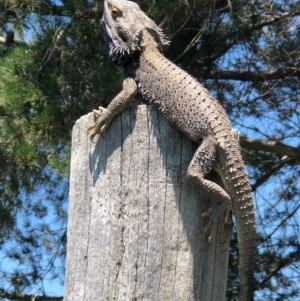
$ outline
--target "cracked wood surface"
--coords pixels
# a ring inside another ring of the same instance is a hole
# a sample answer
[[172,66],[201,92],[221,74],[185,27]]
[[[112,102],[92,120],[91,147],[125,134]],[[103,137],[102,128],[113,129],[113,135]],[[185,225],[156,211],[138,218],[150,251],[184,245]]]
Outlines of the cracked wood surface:
[[127,110],[114,120],[105,134],[94,144],[90,143],[85,129],[93,122],[93,114],[87,115],[78,120],[73,130],[71,167],[66,280],[64,301],[98,300],[137,301],[143,300],[156,301],[190,301],[194,300],[209,301],[225,301],[230,230],[220,231],[215,242],[208,244],[207,237],[203,230],[207,221],[201,218],[201,213],[209,208],[209,202],[196,188],[186,181],[187,167],[197,146],[181,135],[153,108],[143,105]]

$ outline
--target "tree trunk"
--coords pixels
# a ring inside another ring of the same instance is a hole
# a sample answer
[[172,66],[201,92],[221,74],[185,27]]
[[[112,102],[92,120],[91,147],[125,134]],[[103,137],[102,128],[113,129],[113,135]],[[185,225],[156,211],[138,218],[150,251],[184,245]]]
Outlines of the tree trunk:
[[145,300],[152,301],[190,301],[194,300],[209,301],[225,301],[230,230],[220,231],[215,242],[209,245],[207,235],[203,230],[207,221],[201,217],[201,213],[209,208],[209,202],[199,191],[196,186],[186,180],[187,167],[197,146],[180,134],[153,108],[143,105],[128,110],[114,119],[107,131],[95,144],[89,142],[86,129],[94,120],[92,113],[78,120],[73,130],[70,189],[70,202],[68,228],[67,261],[65,292],[64,301],[98,300],[135,301]]

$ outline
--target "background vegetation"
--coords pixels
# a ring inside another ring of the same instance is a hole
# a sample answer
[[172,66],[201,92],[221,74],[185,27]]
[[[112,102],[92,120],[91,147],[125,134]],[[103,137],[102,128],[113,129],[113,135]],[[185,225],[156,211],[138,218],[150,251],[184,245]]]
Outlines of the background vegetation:
[[[110,63],[104,53],[99,32],[103,1],[94,0],[0,0],[0,231],[0,300],[60,300],[47,288],[50,280],[63,283],[66,242],[66,230],[70,144],[71,129],[76,119],[101,104],[106,105],[120,88],[122,71]],[[296,0],[171,0],[150,1],[137,1],[143,10],[163,28],[172,42],[165,55],[200,80],[223,105],[229,114],[233,126],[240,131],[244,158],[246,162],[254,193],[259,234],[258,249],[260,256],[256,273],[257,285],[256,300],[299,300],[300,294],[300,251],[299,232],[300,228],[299,197],[300,125],[300,1]],[[228,300],[235,300],[237,288],[237,240],[233,236],[228,287]]]

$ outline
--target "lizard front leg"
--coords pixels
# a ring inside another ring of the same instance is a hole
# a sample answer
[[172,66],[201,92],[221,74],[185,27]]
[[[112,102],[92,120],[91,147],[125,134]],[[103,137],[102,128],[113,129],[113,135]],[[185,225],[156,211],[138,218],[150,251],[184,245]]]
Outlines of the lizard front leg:
[[126,77],[123,81],[123,87],[121,91],[110,103],[107,108],[99,107],[99,109],[93,111],[96,117],[98,117],[95,123],[94,123],[87,128],[87,131],[90,136],[90,140],[93,142],[94,137],[98,134],[103,133],[108,127],[113,118],[117,115],[121,113],[130,102],[137,92],[137,84],[134,79],[130,77]]
[[231,221],[230,217],[232,209],[231,204],[231,199],[227,192],[218,184],[209,180],[205,179],[205,177],[210,171],[214,170],[217,165],[218,155],[218,147],[215,139],[210,137],[206,137],[198,148],[193,157],[189,165],[188,170],[188,177],[194,181],[195,181],[203,193],[210,197],[214,204],[207,212],[202,215],[204,217],[209,217],[209,221],[207,226],[205,228],[205,233],[212,227],[212,231],[209,237],[209,241],[213,241],[216,235],[217,231],[217,223],[220,218],[224,220],[225,224],[229,224]]

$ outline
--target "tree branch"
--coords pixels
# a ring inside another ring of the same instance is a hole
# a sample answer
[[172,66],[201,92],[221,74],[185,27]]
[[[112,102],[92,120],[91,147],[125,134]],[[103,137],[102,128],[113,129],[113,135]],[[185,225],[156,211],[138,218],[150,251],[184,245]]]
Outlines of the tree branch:
[[[300,16],[300,11],[293,11],[291,12],[286,12],[279,15],[266,15],[262,17],[255,15],[248,19],[248,23],[243,29],[239,28],[232,31],[229,31],[227,35],[223,37],[224,39],[224,43],[221,47],[217,47],[213,53],[206,59],[201,63],[204,65],[209,65],[215,61],[229,51],[232,47],[249,38],[249,34],[253,31],[259,30],[266,26],[281,22],[293,17]],[[232,41],[227,44],[227,40]]]
[[300,250],[298,249],[293,252],[290,253],[287,257],[283,258],[277,258],[276,263],[275,261],[274,266],[275,266],[277,262],[277,266],[271,271],[270,272],[268,276],[267,274],[265,278],[260,284],[261,288],[262,286],[262,285],[266,283],[281,270],[285,267],[298,260],[299,260],[300,252]]
[[294,147],[281,143],[277,141],[266,140],[252,139],[245,137],[240,137],[240,143],[243,148],[255,150],[260,150],[278,154],[284,156],[286,156],[292,159],[296,159],[299,160],[300,158],[300,147]]
[[252,190],[252,191],[256,191],[256,189],[264,183],[271,177],[287,163],[290,161],[291,161],[291,159],[285,156],[282,159],[259,178],[256,181],[252,186],[251,184]]
[[291,76],[300,76],[300,68],[295,68],[288,67],[275,70],[259,72],[243,71],[230,71],[216,70],[212,71],[202,70],[197,70],[196,75],[194,72],[194,76],[203,78],[204,79],[221,79],[228,80],[251,81],[265,81],[288,77]]
[[300,11],[290,11],[292,12],[287,12],[283,13],[280,15],[267,15],[263,16],[261,20],[255,24],[252,28],[255,29],[260,29],[265,26],[271,25],[275,23],[283,21],[289,18],[295,17],[300,15]]
[[[36,9],[42,15],[46,16],[49,15],[63,17],[70,16],[69,12],[65,10],[66,9],[62,6],[52,5],[44,5]],[[74,18],[77,19],[92,19],[96,18],[100,16],[100,12],[99,7],[95,6],[91,8],[87,8],[81,11],[75,11]]]
[[4,298],[7,299],[17,301],[62,301],[63,299],[63,297],[58,297],[40,296],[32,295],[17,293],[7,292],[6,290],[0,289],[0,299]]

